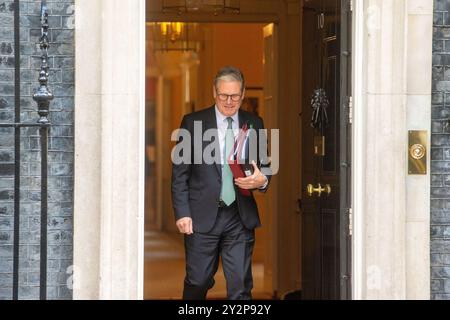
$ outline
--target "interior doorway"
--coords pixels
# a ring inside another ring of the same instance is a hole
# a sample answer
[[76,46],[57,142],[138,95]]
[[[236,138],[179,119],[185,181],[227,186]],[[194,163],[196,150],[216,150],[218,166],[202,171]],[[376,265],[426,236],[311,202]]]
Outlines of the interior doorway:
[[[170,140],[172,132],[178,128],[184,114],[203,109],[214,104],[212,82],[217,71],[225,65],[234,65],[242,70],[246,78],[246,96],[241,108],[263,117],[265,113],[264,72],[264,44],[267,24],[259,23],[202,23],[156,22],[147,24],[146,116],[146,180],[145,203],[145,283],[152,283],[145,286],[144,295],[145,299],[177,299],[181,297],[184,275],[184,255],[183,236],[178,233],[173,215],[170,190],[171,172],[170,154],[174,143]],[[269,235],[270,229],[269,216],[263,193],[254,193],[258,206],[263,227],[257,229],[253,260],[254,288],[253,293],[254,298],[270,299],[274,296],[271,275],[272,266],[270,248],[267,244],[273,238]],[[226,298],[226,288],[222,270],[220,266],[215,278],[216,284],[208,293],[208,298]]]

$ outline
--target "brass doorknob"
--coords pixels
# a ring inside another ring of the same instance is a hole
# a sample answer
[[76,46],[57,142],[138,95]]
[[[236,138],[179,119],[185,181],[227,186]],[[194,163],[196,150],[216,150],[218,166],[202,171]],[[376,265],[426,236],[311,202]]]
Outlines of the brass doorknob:
[[426,152],[426,148],[421,144],[415,144],[411,146],[409,152],[410,150],[410,155],[413,159],[418,160],[422,159],[425,156]]
[[320,183],[319,183],[317,188],[313,188],[315,187],[311,184],[308,184],[307,187],[307,192],[310,197],[312,197],[314,193],[317,193],[319,197],[320,197],[323,192],[330,194],[331,192],[331,186],[328,184],[326,184],[323,188]]

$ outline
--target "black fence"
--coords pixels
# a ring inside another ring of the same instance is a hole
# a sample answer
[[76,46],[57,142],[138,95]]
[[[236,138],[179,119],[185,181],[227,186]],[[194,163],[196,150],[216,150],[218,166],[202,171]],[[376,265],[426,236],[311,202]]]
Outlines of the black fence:
[[34,123],[22,123],[20,102],[21,94],[20,90],[21,86],[20,71],[20,7],[19,0],[14,0],[14,42],[15,64],[15,81],[14,85],[15,89],[15,116],[14,123],[0,123],[0,127],[14,127],[15,143],[14,200],[14,228],[13,251],[13,300],[18,300],[19,280],[20,210],[20,177],[21,149],[20,142],[21,134],[20,129],[26,127],[40,127],[41,161],[41,212],[40,263],[40,299],[45,300],[47,296],[47,250],[48,188],[47,176],[48,166],[48,138],[51,124],[48,118],[50,102],[53,98],[52,93],[47,88],[49,75],[48,70],[48,52],[49,44],[48,31],[49,27],[48,22],[48,16],[47,1],[41,1],[41,27],[40,48],[42,52],[41,61],[42,59],[41,67],[39,73],[39,85],[33,97],[37,104],[37,114],[39,119]]

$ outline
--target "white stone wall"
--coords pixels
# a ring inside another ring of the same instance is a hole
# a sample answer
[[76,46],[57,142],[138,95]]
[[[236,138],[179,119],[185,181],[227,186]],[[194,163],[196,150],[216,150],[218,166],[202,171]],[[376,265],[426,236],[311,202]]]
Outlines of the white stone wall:
[[141,0],[76,0],[76,34],[75,159],[74,280],[74,299],[141,299],[143,294],[143,237],[144,148],[145,14],[145,1]]
[[360,30],[356,33],[354,53],[360,66],[355,66],[355,99],[355,134],[359,134],[354,143],[356,164],[355,185],[362,187],[354,194],[355,208],[355,247],[354,291],[356,299],[430,299],[429,219],[430,199],[429,151],[427,155],[428,171],[426,175],[408,175],[407,164],[408,130],[426,130],[428,134],[428,149],[430,145],[431,103],[431,63],[432,41],[432,1],[422,0],[399,0],[393,1],[365,0],[356,2],[355,14]]

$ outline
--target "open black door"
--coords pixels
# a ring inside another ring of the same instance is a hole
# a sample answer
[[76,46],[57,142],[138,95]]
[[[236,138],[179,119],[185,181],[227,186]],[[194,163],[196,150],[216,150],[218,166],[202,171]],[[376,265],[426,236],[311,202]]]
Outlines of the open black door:
[[351,167],[350,138],[351,128],[349,91],[351,87],[350,82],[350,39],[351,13],[348,0],[310,0],[305,2],[303,10],[303,105],[302,115],[302,197],[300,201],[302,216],[302,283],[303,299],[349,299],[351,295],[351,265],[350,261],[351,251],[350,243],[351,232],[349,226],[351,195],[350,181]]

